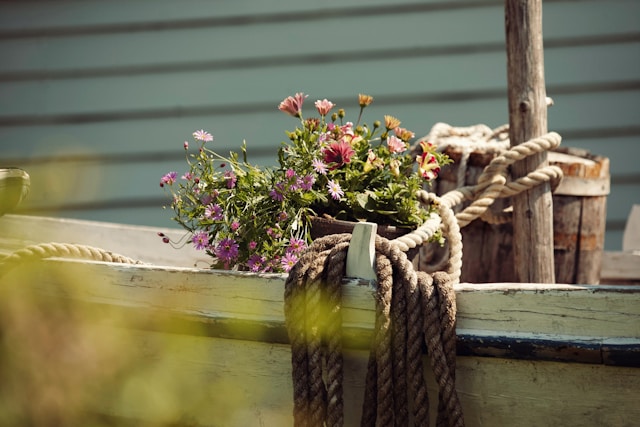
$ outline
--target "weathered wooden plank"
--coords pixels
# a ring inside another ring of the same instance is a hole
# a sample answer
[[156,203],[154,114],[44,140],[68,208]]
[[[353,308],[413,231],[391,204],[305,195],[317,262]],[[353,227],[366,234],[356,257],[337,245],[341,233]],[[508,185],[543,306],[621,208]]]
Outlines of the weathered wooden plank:
[[[68,295],[87,302],[145,309],[165,310],[178,315],[202,317],[202,322],[212,319],[216,321],[282,322],[284,276],[211,271],[173,267],[118,265],[67,261],[63,262],[48,262],[34,270],[32,266],[7,274],[3,283],[13,283],[29,270],[33,271],[29,281],[38,292],[50,295]],[[591,342],[599,346],[608,338],[632,339],[631,344],[640,345],[640,307],[637,301],[640,290],[636,287],[617,287],[518,284],[463,284],[456,287],[458,310],[458,329],[469,335],[476,331],[489,336],[517,336],[523,339],[553,339],[564,344],[568,341]],[[373,290],[366,286],[354,284],[344,287],[344,323],[347,328],[371,330],[373,318]],[[82,279],[70,279],[91,277],[91,284],[85,284]]]
[[[3,326],[13,325],[3,342],[30,357],[13,361],[0,389],[11,385],[11,393],[2,403],[13,410],[5,413],[5,419],[25,413],[35,417],[53,416],[71,423],[85,424],[91,412],[106,414],[119,422],[209,425],[221,422],[227,426],[289,425],[292,404],[290,352],[287,345],[269,342],[266,334],[261,340],[240,338],[246,330],[234,329],[235,339],[212,336],[200,325],[176,326],[175,319],[166,316],[172,311],[166,303],[202,319],[209,315],[193,305],[200,301],[207,301],[213,305],[238,307],[249,303],[249,309],[263,313],[260,317],[266,319],[264,307],[273,304],[275,318],[275,299],[282,296],[282,280],[268,281],[247,277],[241,279],[226,275],[207,274],[206,289],[197,290],[192,283],[179,290],[156,288],[153,293],[168,295],[164,303],[154,298],[148,299],[150,307],[163,311],[164,317],[144,317],[145,307],[135,302],[136,287],[143,289],[145,285],[135,280],[121,296],[103,294],[99,270],[81,272],[68,262],[65,269],[56,273],[65,275],[67,286],[75,279],[80,286],[80,299],[107,302],[99,310],[95,304],[74,304],[73,300],[36,298],[25,302],[26,289],[2,287],[3,297]],[[640,379],[640,369],[604,365],[598,362],[574,364],[503,358],[504,354],[494,352],[490,357],[459,357],[457,361],[457,386],[468,425],[507,425],[536,426],[562,419],[565,426],[579,426],[594,422],[615,426],[627,426],[640,415],[635,401]],[[367,358],[365,350],[346,350],[345,389],[346,425],[357,425],[362,399]],[[514,283],[507,292],[504,286],[494,285],[489,300],[469,300],[483,291],[480,286],[462,285],[464,299],[459,302],[459,313],[469,309],[468,303],[511,305],[510,316],[521,306],[523,312],[529,308]],[[530,285],[530,296],[543,306],[558,286]],[[53,280],[44,280],[57,269],[47,268],[36,276],[40,293],[53,294]],[[364,288],[349,285],[347,297],[355,306],[354,293],[363,296]],[[426,368],[432,405],[437,401],[430,368]],[[47,405],[44,390],[56,391],[63,398]],[[223,279],[230,282],[219,295],[213,295]],[[637,311],[637,299],[630,294],[625,301]],[[66,345],[49,346],[50,339],[63,339]],[[582,330],[588,333],[590,320],[582,318]],[[562,317],[558,316],[552,323],[564,330]],[[172,280],[180,283],[179,273],[172,269]],[[102,270],[113,266],[97,264],[92,266]],[[625,315],[618,310],[610,314],[619,318]],[[95,392],[86,394],[88,384]],[[28,330],[32,339],[23,339]],[[264,304],[256,304],[256,299],[263,299]],[[106,288],[119,287],[111,282]],[[479,330],[473,336],[483,337]],[[123,304],[129,311],[118,309]],[[627,318],[627,327],[634,322]],[[536,324],[530,321],[520,326]]]
[[[39,423],[56,418],[66,425],[87,425],[93,414],[120,425],[169,424],[244,426],[290,424],[292,403],[290,353],[283,324],[284,276],[226,272],[155,265],[128,265],[66,260],[53,260],[18,267],[0,278],[0,327],[3,333],[0,361],[6,374],[0,387],[2,418],[12,424]],[[625,366],[638,366],[640,342],[640,288],[631,286],[584,286],[527,284],[457,284],[458,326],[457,387],[469,425],[507,425],[538,426],[561,420],[565,426],[596,424],[627,427],[640,416],[635,394],[640,384],[640,369]],[[5,252],[27,242],[71,239],[104,246],[121,253],[152,251],[157,246],[148,228],[24,217],[9,215],[0,218],[0,246]],[[373,290],[356,281],[344,285],[344,320],[346,352],[345,387],[346,425],[356,425],[362,400],[369,339],[373,324]],[[430,368],[426,368],[433,406],[437,400]],[[171,253],[147,254],[159,263]],[[581,361],[582,363],[559,363],[545,360]],[[61,399],[47,400],[49,390]]]

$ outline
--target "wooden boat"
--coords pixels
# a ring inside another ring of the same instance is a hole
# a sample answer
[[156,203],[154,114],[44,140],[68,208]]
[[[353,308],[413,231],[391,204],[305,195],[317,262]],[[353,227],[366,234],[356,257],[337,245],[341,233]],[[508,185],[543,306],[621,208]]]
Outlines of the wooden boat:
[[[284,276],[209,270],[203,256],[187,247],[177,250],[160,242],[158,231],[179,240],[180,231],[126,225],[40,217],[6,215],[0,218],[0,251],[4,255],[31,244],[57,242],[96,247],[138,260],[145,264],[128,264],[62,257],[21,263],[0,277],[0,319],[2,343],[0,375],[0,425],[179,425],[202,426],[292,426],[292,391],[290,350],[283,318]],[[637,392],[640,388],[640,287],[632,285],[590,286],[499,283],[481,284],[456,284],[458,349],[456,385],[468,426],[583,426],[587,425],[632,426],[640,419]],[[354,280],[344,283],[345,377],[345,425],[359,425],[369,344],[373,327],[374,299],[370,282]],[[427,369],[431,397],[436,395],[431,372]]]

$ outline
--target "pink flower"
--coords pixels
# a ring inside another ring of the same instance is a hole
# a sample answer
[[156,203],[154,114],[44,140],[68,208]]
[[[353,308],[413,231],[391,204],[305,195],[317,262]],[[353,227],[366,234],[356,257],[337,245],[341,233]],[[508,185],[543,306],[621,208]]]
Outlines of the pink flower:
[[406,150],[406,143],[399,138],[393,135],[390,135],[387,139],[387,144],[390,152],[393,153],[400,153]]
[[327,173],[327,166],[321,160],[317,159],[313,159],[312,164],[313,168],[315,172],[322,175],[326,175]]
[[209,133],[201,129],[197,131],[193,132],[193,137],[198,140],[200,140],[204,142],[212,141],[213,140],[213,136]]
[[189,143],[186,141],[184,141],[183,146],[184,149],[187,150],[188,150],[189,146]]
[[423,151],[422,155],[417,157],[418,167],[420,173],[424,179],[429,180],[435,179],[440,171],[440,167],[435,156],[432,152],[434,149],[434,145],[427,141],[421,141],[420,144]]
[[173,171],[171,171],[163,176],[160,181],[160,187],[162,187],[166,184],[171,185],[176,181],[177,172]]
[[332,180],[329,180],[327,185],[328,191],[331,197],[335,200],[340,200],[343,195],[344,197],[344,193],[343,191],[338,183]]
[[327,147],[323,150],[324,156],[324,162],[331,165],[331,170],[342,166],[350,162],[351,157],[356,153],[348,142],[338,142],[334,141]]
[[289,251],[295,253],[301,252],[303,250],[307,247],[306,242],[302,239],[291,237],[289,243],[289,245],[287,251]]
[[282,267],[284,271],[284,272],[288,272],[291,270],[298,260],[298,256],[291,252],[288,252],[282,257],[281,262]]
[[440,170],[440,168],[436,158],[433,154],[425,151],[422,155],[417,157],[419,167],[419,171],[423,178],[427,180],[431,180],[436,178]]
[[233,221],[230,226],[231,230],[233,231],[237,231],[240,226],[240,223],[237,221]]
[[192,243],[193,243],[196,250],[202,250],[207,248],[208,246],[208,235],[206,232],[202,231],[201,232],[197,232],[193,234],[192,239]]
[[315,103],[316,108],[318,112],[321,116],[326,116],[329,112],[334,106],[334,104],[326,99],[322,100],[317,100]]
[[286,98],[279,104],[278,109],[294,117],[301,117],[301,111],[304,100],[309,96],[301,92],[294,95],[296,96],[290,96]]

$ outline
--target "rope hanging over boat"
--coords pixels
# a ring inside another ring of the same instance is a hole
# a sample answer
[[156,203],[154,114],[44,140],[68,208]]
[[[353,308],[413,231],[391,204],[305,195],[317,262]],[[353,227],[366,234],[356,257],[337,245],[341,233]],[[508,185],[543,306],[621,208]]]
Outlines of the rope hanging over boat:
[[[426,345],[439,389],[437,426],[464,426],[462,411],[455,387],[455,358],[456,350],[455,317],[456,307],[452,275],[442,272],[431,275],[415,271],[412,264],[395,243],[378,236],[376,240],[376,270],[377,278],[375,331],[369,358],[361,426],[376,426],[407,425],[411,416],[416,426],[429,426],[429,407],[423,367],[422,342]],[[296,427],[342,426],[344,422],[343,391],[343,377],[341,292],[351,234],[338,234],[316,239],[290,272],[285,285],[285,319],[291,345],[294,398],[294,422]]]
[[[376,273],[377,279],[375,335],[370,353],[361,426],[408,425],[410,407],[415,426],[429,426],[429,404],[422,367],[421,342],[425,342],[439,389],[437,426],[463,426],[464,422],[455,387],[455,365],[456,347],[455,320],[456,306],[453,285],[460,280],[462,260],[462,242],[460,228],[479,218],[492,223],[510,222],[510,212],[493,213],[489,208],[499,198],[510,197],[548,181],[554,190],[562,178],[562,171],[554,165],[540,168],[512,182],[507,182],[509,165],[531,155],[558,147],[561,141],[560,134],[553,132],[507,149],[508,142],[500,142],[500,152],[483,171],[476,185],[460,187],[441,196],[420,190],[417,197],[425,205],[432,204],[437,207],[439,216],[430,218],[416,230],[392,241],[376,237]],[[343,369],[341,323],[341,285],[346,267],[346,258],[350,234],[340,234],[317,239],[290,272],[285,287],[285,318],[291,344],[294,397],[294,421],[296,426],[342,426],[344,422],[342,392]],[[431,275],[414,269],[404,252],[426,243],[441,226],[450,248],[447,270]],[[491,138],[505,133],[509,126],[503,126],[488,133]],[[456,214],[453,209],[466,200],[471,200],[470,205]],[[444,125],[451,134],[457,132],[455,128]]]
[[0,276],[22,263],[27,261],[38,260],[57,257],[64,258],[73,258],[87,260],[131,264],[142,264],[142,262],[112,252],[86,245],[50,242],[27,246],[16,251],[0,259]]

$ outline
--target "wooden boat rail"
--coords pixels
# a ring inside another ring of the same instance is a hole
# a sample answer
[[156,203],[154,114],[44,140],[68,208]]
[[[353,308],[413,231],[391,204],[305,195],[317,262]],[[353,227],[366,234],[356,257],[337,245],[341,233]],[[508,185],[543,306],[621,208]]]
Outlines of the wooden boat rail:
[[[21,265],[0,278],[3,296],[10,290],[38,296],[38,300],[63,306],[72,300],[79,311],[91,313],[90,328],[114,330],[132,335],[132,344],[122,355],[140,361],[130,381],[145,381],[169,392],[174,411],[158,414],[144,396],[138,396],[131,402],[122,402],[123,396],[130,396],[120,383],[104,386],[109,391],[96,410],[118,420],[150,420],[169,424],[184,416],[194,417],[194,425],[214,425],[222,410],[242,418],[242,422],[225,421],[224,425],[289,425],[291,410],[290,356],[283,314],[284,275],[207,270],[206,259],[190,248],[175,249],[160,242],[159,230],[177,240],[180,231],[83,221],[8,215],[0,218],[0,251],[5,254],[29,244],[54,241],[96,246],[145,262],[139,265],[68,259],[52,259]],[[566,425],[583,425],[595,409],[605,425],[630,425],[629,420],[640,418],[640,409],[634,404],[640,380],[640,287],[631,285],[583,285],[508,283],[478,284],[463,283],[455,286],[457,299],[458,367],[457,383],[468,425],[542,425],[555,417],[572,418]],[[373,327],[374,302],[372,285],[363,280],[346,280],[343,289],[343,323],[347,370],[345,382],[347,425],[354,425],[358,418],[366,361]],[[206,404],[194,407],[187,394],[175,391],[188,386],[203,389]],[[180,387],[157,384],[159,371],[172,372]],[[231,405],[219,391],[243,396]],[[167,348],[154,346],[160,336],[172,343]],[[613,411],[624,407],[624,416]],[[254,417],[244,414],[253,407]]]

